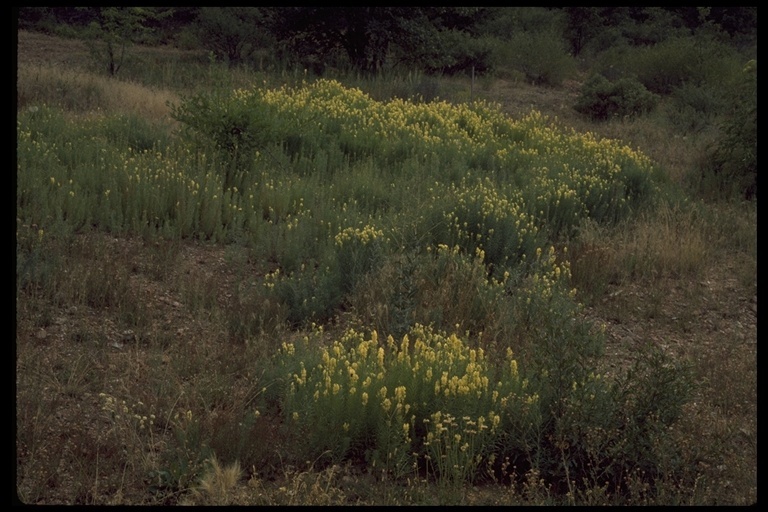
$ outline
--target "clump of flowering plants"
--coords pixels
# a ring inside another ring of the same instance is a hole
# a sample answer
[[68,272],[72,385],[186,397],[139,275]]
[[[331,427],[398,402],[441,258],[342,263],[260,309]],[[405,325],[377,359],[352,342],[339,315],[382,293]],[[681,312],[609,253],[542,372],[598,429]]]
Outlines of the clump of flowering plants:
[[496,438],[504,433],[499,425],[525,423],[524,417],[533,414],[538,398],[518,372],[517,361],[509,349],[503,361],[490,361],[483,348],[473,348],[470,343],[457,335],[438,332],[417,324],[399,341],[390,336],[380,341],[376,330],[367,335],[351,329],[329,346],[321,349],[317,363],[307,365],[302,358],[308,348],[285,343],[278,355],[279,367],[294,369],[285,374],[286,383],[284,409],[285,419],[293,425],[308,457],[328,457],[329,461],[356,460],[365,461],[393,476],[402,476],[422,468],[441,479],[465,481],[475,478],[477,465],[491,457]]
[[[536,112],[516,121],[503,114],[498,105],[482,102],[456,104],[440,101],[418,104],[398,99],[385,102],[377,101],[358,89],[348,88],[333,80],[319,80],[296,87],[240,89],[224,96],[203,95],[187,99],[174,110],[174,115],[198,141],[207,140],[251,162],[278,145],[293,158],[317,159],[321,162],[348,162],[371,158],[385,175],[398,175],[405,161],[412,159],[427,167],[461,168],[465,171],[479,170],[500,184],[509,184],[525,192],[526,212],[538,217],[540,224],[551,223],[554,236],[577,225],[582,216],[589,216],[600,222],[617,220],[648,201],[657,192],[651,178],[654,171],[651,161],[645,156],[614,140],[598,139],[591,133],[568,132],[552,126],[544,116]],[[319,164],[313,169],[326,168]]]

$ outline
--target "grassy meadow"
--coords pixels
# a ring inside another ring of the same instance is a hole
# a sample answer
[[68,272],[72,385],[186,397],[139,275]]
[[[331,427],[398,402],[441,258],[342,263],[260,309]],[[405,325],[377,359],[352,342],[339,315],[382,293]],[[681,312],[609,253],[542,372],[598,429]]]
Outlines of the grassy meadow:
[[756,201],[705,199],[691,183],[717,127],[682,134],[663,112],[592,124],[567,107],[575,85],[544,89],[513,81],[470,81],[419,76],[341,76],[316,79],[298,71],[262,72],[228,68],[197,53],[137,47],[117,78],[103,76],[77,42],[20,32],[17,87],[16,262],[16,496],[29,504],[236,505],[742,505],[756,502]]

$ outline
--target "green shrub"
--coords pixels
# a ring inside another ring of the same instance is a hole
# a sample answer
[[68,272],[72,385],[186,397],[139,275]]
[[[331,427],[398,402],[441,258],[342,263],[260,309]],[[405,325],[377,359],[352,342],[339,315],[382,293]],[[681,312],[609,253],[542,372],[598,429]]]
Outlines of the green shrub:
[[658,96],[648,91],[643,84],[634,79],[628,78],[622,78],[612,82],[601,75],[594,75],[582,86],[581,95],[574,107],[577,111],[588,116],[594,120],[606,120],[613,117],[635,116],[651,111],[656,105],[658,101]]
[[704,174],[714,179],[714,185],[726,196],[736,194],[748,199],[757,196],[757,124],[756,61],[752,60],[744,67],[742,76],[729,98],[730,110],[722,126],[722,135],[711,153],[711,158],[704,170]]
[[635,53],[633,62],[637,78],[650,90],[659,94],[670,94],[673,89],[687,82],[699,83],[703,80],[701,61],[703,56],[698,52],[692,41],[685,39],[676,39],[641,49]]
[[507,66],[524,73],[527,81],[535,85],[558,86],[575,72],[576,66],[575,59],[566,51],[566,43],[560,34],[549,32],[534,33],[530,32],[518,32],[508,41],[509,49],[507,55]]
[[201,93],[192,97],[184,98],[180,105],[171,105],[171,116],[185,126],[184,134],[196,141],[206,143],[213,142],[216,146],[233,154],[253,152],[276,140],[273,127],[275,120],[274,114],[263,102],[244,102],[236,94],[226,93],[222,95],[207,93]]
[[600,57],[596,67],[597,71],[610,79],[634,77],[651,92],[661,95],[669,95],[677,88],[684,85],[701,86],[707,83],[719,86],[737,71],[740,60],[734,50],[715,40],[687,37],[673,37],[654,45],[644,46],[621,46],[610,48]]
[[711,86],[703,85],[683,84],[682,86],[675,88],[665,109],[666,116],[670,124],[676,129],[686,133],[694,133],[699,132],[711,125],[716,115],[721,111],[723,102],[720,94]]

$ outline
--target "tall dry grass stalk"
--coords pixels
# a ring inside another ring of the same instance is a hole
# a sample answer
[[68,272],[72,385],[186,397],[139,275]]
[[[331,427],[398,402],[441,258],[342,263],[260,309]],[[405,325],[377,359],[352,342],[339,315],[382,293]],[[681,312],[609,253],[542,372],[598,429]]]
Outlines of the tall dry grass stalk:
[[67,69],[57,65],[42,66],[19,63],[17,85],[17,100],[19,109],[34,103],[57,104],[78,113],[93,112],[91,111],[138,115],[152,122],[170,124],[174,123],[169,114],[168,102],[178,102],[177,95],[167,90],[148,88],[139,84],[121,81],[81,70]]
[[648,277],[675,277],[694,276],[703,269],[708,255],[708,247],[700,223],[696,220],[693,212],[670,207],[664,203],[655,211],[643,217],[629,231],[617,233],[617,260],[623,263],[625,270]]

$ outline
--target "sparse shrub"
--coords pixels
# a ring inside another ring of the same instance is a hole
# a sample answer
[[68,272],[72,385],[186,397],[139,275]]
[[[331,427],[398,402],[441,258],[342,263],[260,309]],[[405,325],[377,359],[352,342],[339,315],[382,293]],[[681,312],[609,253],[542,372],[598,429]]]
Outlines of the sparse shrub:
[[260,102],[244,102],[239,94],[201,93],[195,96],[183,99],[181,105],[171,105],[171,116],[185,126],[184,134],[196,141],[205,144],[212,142],[215,147],[222,149],[234,156],[241,155],[245,158],[252,158],[255,151],[277,140],[274,133],[275,116],[268,106]]
[[355,307],[356,315],[367,325],[374,326],[378,331],[390,333],[398,339],[406,334],[412,325],[418,323],[444,330],[457,329],[463,332],[481,333],[488,349],[492,345],[507,346],[515,325],[511,302],[505,291],[506,280],[502,274],[501,280],[489,279],[483,250],[476,250],[475,254],[466,254],[458,245],[451,248],[440,243],[437,247],[428,246],[426,251],[393,254],[386,258],[380,268],[360,281],[351,295],[351,302]]
[[367,273],[378,266],[381,262],[386,241],[383,231],[367,224],[362,228],[354,228],[348,227],[342,230],[335,236],[336,260],[336,266],[343,292],[348,293],[352,290],[358,280]]
[[616,117],[622,118],[627,116],[631,117],[651,111],[658,101],[658,97],[646,89],[643,84],[634,79],[628,78],[622,78],[612,82],[599,74],[593,76],[582,86],[581,95],[574,107],[579,112],[588,116],[594,120],[605,120]]

